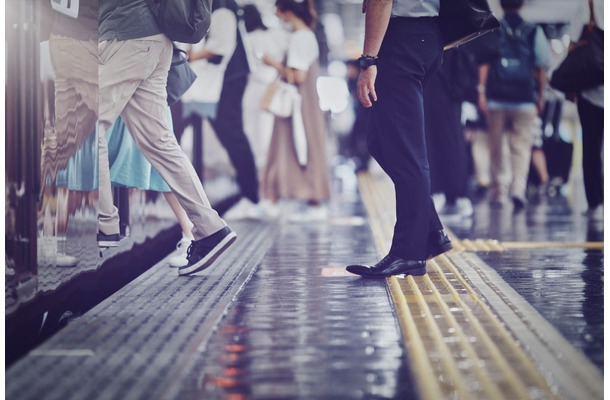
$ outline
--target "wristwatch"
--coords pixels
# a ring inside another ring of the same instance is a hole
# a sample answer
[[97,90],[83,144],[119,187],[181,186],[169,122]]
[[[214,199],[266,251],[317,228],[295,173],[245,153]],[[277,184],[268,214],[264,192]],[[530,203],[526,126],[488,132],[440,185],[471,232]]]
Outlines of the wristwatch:
[[377,65],[378,57],[376,56],[372,56],[363,54],[358,60],[360,68],[363,70],[365,70],[371,66],[373,65]]

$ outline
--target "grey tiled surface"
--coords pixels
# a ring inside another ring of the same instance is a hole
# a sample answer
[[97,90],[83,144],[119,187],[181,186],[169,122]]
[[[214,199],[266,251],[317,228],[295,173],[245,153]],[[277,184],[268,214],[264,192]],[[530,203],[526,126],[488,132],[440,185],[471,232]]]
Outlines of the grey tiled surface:
[[159,264],[72,323],[6,371],[6,399],[225,399],[237,394],[241,398],[346,398],[403,398],[415,396],[398,329],[384,281],[364,281],[355,277],[322,277],[323,269],[343,269],[346,263],[373,261],[376,256],[370,229],[362,219],[340,219],[344,215],[364,215],[358,196],[338,196],[331,205],[333,218],[328,222],[308,225],[243,222],[231,224],[238,234],[238,241],[210,269],[191,277],[178,277],[175,269]]

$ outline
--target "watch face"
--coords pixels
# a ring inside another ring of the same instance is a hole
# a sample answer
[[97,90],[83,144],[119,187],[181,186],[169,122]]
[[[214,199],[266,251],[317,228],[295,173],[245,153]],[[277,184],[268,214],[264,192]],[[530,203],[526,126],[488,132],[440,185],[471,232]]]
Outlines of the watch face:
[[375,58],[365,57],[360,57],[359,60],[359,64],[361,69],[365,70],[372,65],[376,65],[376,60]]

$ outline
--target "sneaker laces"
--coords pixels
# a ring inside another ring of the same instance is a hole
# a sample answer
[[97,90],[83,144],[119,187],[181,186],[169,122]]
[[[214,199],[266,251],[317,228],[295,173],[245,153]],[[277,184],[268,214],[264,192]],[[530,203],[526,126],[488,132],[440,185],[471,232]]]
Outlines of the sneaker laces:
[[189,246],[187,249],[186,259],[190,261],[191,257],[194,251],[195,246],[195,242],[193,241]]

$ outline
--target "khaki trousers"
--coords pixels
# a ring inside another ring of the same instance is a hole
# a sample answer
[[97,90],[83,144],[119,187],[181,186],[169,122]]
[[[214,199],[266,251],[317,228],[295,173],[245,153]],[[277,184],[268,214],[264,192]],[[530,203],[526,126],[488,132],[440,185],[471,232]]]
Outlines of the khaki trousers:
[[[537,112],[533,109],[525,111],[505,110],[490,110],[488,120],[490,155],[491,189],[491,196],[494,201],[504,201],[509,196],[525,200],[530,163],[533,138],[532,129]],[[507,159],[503,150],[503,135],[506,135],[509,150]]]
[[196,240],[206,237],[223,228],[226,224],[211,206],[200,181],[191,162],[181,148],[174,134],[167,124],[166,82],[172,55],[172,44],[163,34],[149,37],[123,41],[105,41],[99,43],[99,155],[100,159],[99,172],[99,229],[106,234],[119,233],[118,212],[113,203],[109,171],[107,143],[104,138],[105,133],[116,119],[121,115],[138,148],[167,183],[175,194],[194,225],[193,235]]

